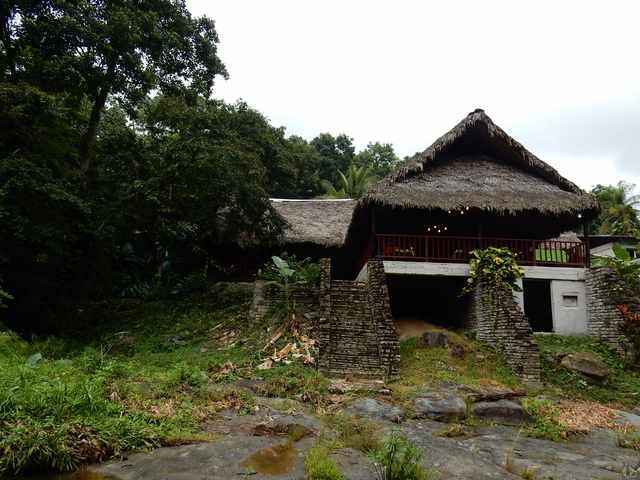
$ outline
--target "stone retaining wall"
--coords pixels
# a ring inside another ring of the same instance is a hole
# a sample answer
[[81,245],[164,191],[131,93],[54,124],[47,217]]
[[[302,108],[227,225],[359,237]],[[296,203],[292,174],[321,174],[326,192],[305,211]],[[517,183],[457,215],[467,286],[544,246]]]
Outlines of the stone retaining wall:
[[[398,376],[400,359],[398,337],[393,323],[383,264],[378,261],[370,261],[368,279],[363,282],[331,279],[330,259],[320,259],[320,284],[318,288],[292,286],[291,295],[302,312],[312,312],[312,317],[317,320],[312,327],[319,348],[318,367],[329,376],[354,377],[383,379]],[[256,280],[250,316],[253,322],[262,322],[271,311],[284,301],[283,290],[276,284]]]
[[399,342],[393,323],[382,263],[378,261],[370,261],[368,265],[369,271],[368,279],[364,282],[341,280],[331,280],[328,263],[323,263],[320,292],[320,318],[318,336],[320,352],[319,357],[319,366],[322,371],[331,376],[350,376],[366,378],[386,378],[398,376],[399,370]]
[[588,326],[589,334],[598,338],[622,355],[627,355],[630,350],[630,345],[625,340],[620,330],[620,326],[624,320],[622,314],[616,305],[624,303],[632,306],[633,311],[640,311],[640,299],[626,298],[621,298],[613,293],[610,286],[617,283],[616,272],[609,268],[601,267],[588,269],[586,273],[586,284],[587,300]]
[[541,380],[540,354],[529,323],[524,313],[514,298],[513,293],[509,287],[505,287],[500,291],[493,291],[490,297],[486,295],[488,287],[480,283],[476,287],[472,297],[469,327],[476,332],[478,339],[496,348],[510,367],[525,383],[533,385],[540,384]]
[[[284,307],[284,292],[280,286],[274,282],[268,282],[261,280],[257,280],[254,284],[254,293],[249,315],[252,322],[258,323],[262,323],[266,316],[275,309],[279,307]],[[297,308],[315,317],[319,309],[319,292],[317,288],[300,285],[291,286],[290,294]]]

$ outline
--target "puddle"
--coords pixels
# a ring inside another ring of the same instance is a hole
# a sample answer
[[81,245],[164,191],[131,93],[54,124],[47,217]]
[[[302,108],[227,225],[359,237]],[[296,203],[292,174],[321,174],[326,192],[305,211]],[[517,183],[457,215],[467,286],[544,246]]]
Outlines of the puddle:
[[114,480],[114,477],[105,476],[101,474],[88,470],[83,469],[75,472],[67,473],[52,473],[26,477],[18,477],[24,480]]
[[261,449],[247,458],[241,465],[244,467],[252,469],[259,474],[272,475],[283,475],[289,472],[293,467],[295,463],[297,455],[296,449],[290,441],[286,443],[277,445]]

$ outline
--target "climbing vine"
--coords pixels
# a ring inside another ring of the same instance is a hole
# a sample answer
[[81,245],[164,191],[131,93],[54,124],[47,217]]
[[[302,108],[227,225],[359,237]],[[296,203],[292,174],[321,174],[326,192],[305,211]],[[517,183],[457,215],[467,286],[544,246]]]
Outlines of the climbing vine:
[[468,293],[474,290],[475,286],[481,282],[484,286],[484,293],[487,300],[493,300],[493,296],[496,292],[500,292],[506,287],[514,291],[520,291],[522,290],[517,281],[524,276],[524,269],[517,264],[516,255],[507,248],[503,247],[489,247],[485,249],[476,249],[471,252],[470,269],[470,276],[462,292],[464,294]]

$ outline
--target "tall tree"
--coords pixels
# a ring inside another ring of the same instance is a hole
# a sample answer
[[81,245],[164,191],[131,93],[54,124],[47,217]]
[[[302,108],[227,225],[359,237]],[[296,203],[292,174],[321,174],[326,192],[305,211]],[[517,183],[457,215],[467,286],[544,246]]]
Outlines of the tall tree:
[[346,171],[353,160],[355,153],[355,148],[353,144],[353,139],[344,134],[341,134],[335,137],[328,133],[322,133],[315,138],[310,142],[320,155],[321,159],[319,167],[319,174],[321,179],[326,180],[333,184],[337,184],[339,177],[338,171]]
[[216,54],[218,38],[213,21],[205,17],[193,18],[187,9],[184,0],[79,0],[71,2],[61,0],[9,2],[7,22],[3,28],[2,66],[17,79],[26,80],[48,91],[52,89],[75,93],[78,98],[88,98],[90,104],[87,124],[80,143],[79,155],[83,171],[91,168],[92,150],[100,119],[109,98],[119,103],[129,111],[154,88],[164,92],[209,95],[216,75],[227,76],[225,67]]
[[387,175],[400,160],[395,153],[392,145],[387,143],[382,145],[380,142],[370,142],[365,149],[359,152],[354,159],[354,163],[359,166],[365,166],[369,168],[373,176],[381,178]]
[[636,236],[640,235],[640,220],[638,210],[640,203],[640,195],[634,195],[635,185],[621,180],[617,185],[598,185],[592,189],[592,193],[598,198],[601,208],[601,213],[594,223],[594,231],[600,234],[615,235],[623,235]]

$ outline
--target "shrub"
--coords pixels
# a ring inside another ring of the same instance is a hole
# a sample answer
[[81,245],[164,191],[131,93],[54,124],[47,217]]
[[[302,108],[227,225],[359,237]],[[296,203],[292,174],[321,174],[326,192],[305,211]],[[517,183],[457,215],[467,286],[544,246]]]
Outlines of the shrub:
[[503,247],[489,247],[485,249],[478,249],[471,251],[472,257],[470,263],[470,277],[467,285],[463,290],[463,294],[472,291],[475,285],[479,282],[483,282],[487,284],[487,294],[490,295],[496,290],[501,290],[505,285],[515,291],[522,291],[517,282],[524,274],[524,270],[516,263],[516,255],[507,248]]
[[418,448],[404,436],[397,431],[393,431],[384,438],[382,447],[376,450],[371,453],[372,460],[374,461],[378,480],[426,480],[431,477],[430,473],[422,466],[422,454]]

